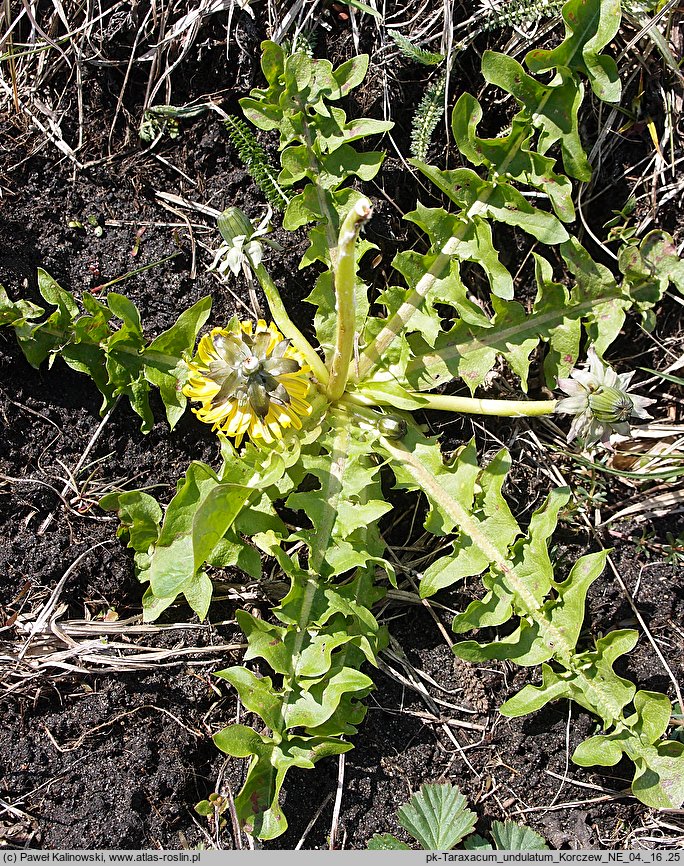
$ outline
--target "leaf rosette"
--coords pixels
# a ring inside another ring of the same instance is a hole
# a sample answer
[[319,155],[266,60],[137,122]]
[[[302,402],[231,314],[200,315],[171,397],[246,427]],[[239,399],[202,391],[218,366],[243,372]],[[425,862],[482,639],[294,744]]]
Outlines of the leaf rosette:
[[[374,244],[358,235],[374,207],[358,187],[378,174],[385,154],[355,148],[354,143],[392,128],[391,123],[368,118],[349,120],[337,103],[364,80],[369,58],[356,58],[338,67],[265,41],[261,64],[268,85],[240,101],[247,119],[264,132],[278,131],[281,169],[276,184],[288,191],[283,230],[307,228],[309,244],[299,266],[319,269],[309,300],[314,307],[314,344],[292,322],[264,263],[259,229],[234,207],[221,214],[218,227],[231,254],[225,269],[252,273],[264,290],[274,324],[233,321],[202,336],[194,358],[191,350],[208,314],[208,300],[199,302],[156,340],[146,344],[136,308],[121,295],[109,293],[106,305],[84,294],[82,317],[73,298],[43,274],[40,293],[56,310],[41,322],[42,309],[0,295],[0,322],[14,327],[26,356],[33,365],[57,354],[95,379],[107,402],[124,393],[150,429],[149,383],[159,386],[172,425],[192,399],[196,416],[221,435],[221,467],[193,462],[165,509],[141,490],[109,494],[102,506],[118,512],[141,582],[149,584],[143,600],[146,621],[155,619],[182,594],[202,619],[208,612],[215,569],[235,568],[259,579],[262,553],[271,556],[291,585],[268,622],[241,611],[236,617],[247,639],[246,662],[254,661],[260,670],[235,665],[219,673],[259,722],[256,728],[236,724],[215,735],[216,746],[235,758],[251,757],[247,780],[234,805],[241,826],[264,840],[279,836],[287,826],[279,801],[285,772],[349,750],[373,683],[361,665],[376,665],[387,638],[371,610],[385,592],[376,582],[394,578],[380,522],[392,509],[384,484],[391,473],[397,488],[426,497],[425,529],[446,542],[418,579],[423,599],[479,575],[485,591],[453,619],[455,633],[481,632],[455,645],[455,655],[474,662],[507,661],[540,668],[541,684],[529,684],[500,707],[506,717],[521,716],[563,697],[600,716],[605,732],[575,753],[576,763],[591,766],[603,747],[611,766],[625,753],[638,768],[632,791],[648,805],[681,803],[682,750],[664,738],[671,709],[669,698],[642,692],[612,669],[639,637],[631,630],[584,637],[586,593],[600,576],[607,554],[601,550],[580,557],[563,581],[556,574],[548,546],[570,491],[554,491],[522,526],[508,507],[504,487],[511,460],[505,449],[481,466],[474,440],[445,463],[438,440],[426,437],[408,413],[421,408],[527,417],[572,409],[581,417],[572,427],[596,434],[643,416],[648,399],[627,394],[630,374],[609,373],[597,360],[618,336],[630,308],[647,317],[670,283],[684,286],[681,265],[668,235],[654,232],[619,256],[620,281],[570,234],[574,212],[571,177],[586,182],[592,173],[579,133],[585,79],[597,97],[613,101],[620,94],[613,63],[600,54],[616,32],[614,0],[571,1],[565,6],[566,37],[556,50],[530,53],[524,64],[497,52],[486,52],[482,69],[487,82],[511,95],[519,106],[507,134],[488,139],[478,133],[483,108],[473,96],[461,95],[451,121],[456,144],[467,165],[447,170],[414,159],[411,164],[447,198],[449,209],[420,204],[404,218],[424,232],[423,246],[398,252],[393,261],[396,282],[372,293],[358,274],[359,263]],[[543,348],[546,385],[564,387],[569,400],[486,400],[474,395],[502,359],[527,391],[531,363]],[[514,234],[533,256],[537,297],[528,305],[518,298],[500,241]],[[588,372],[573,372],[584,338],[596,347]],[[470,389],[470,398],[433,392],[456,379]],[[459,803],[431,797],[443,815],[458,811]],[[414,805],[412,825],[423,832],[425,808]],[[423,835],[428,844],[450,845],[448,836]],[[486,279],[472,280],[474,264]],[[556,70],[544,83],[534,76]],[[564,263],[563,283],[554,269]]]

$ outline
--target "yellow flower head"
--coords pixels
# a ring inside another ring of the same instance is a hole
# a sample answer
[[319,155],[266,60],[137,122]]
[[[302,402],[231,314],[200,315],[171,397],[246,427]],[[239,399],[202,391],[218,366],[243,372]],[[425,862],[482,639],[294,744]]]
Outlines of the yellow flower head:
[[255,330],[251,321],[245,321],[231,329],[216,328],[201,338],[196,356],[190,365],[190,376],[182,392],[189,398],[202,404],[200,408],[193,410],[199,419],[235,439],[235,446],[239,446],[245,435],[254,440],[260,439],[269,444],[282,437],[284,428],[302,429],[301,417],[311,414],[311,406],[305,399],[311,386],[307,376],[309,368],[274,325],[259,319]]

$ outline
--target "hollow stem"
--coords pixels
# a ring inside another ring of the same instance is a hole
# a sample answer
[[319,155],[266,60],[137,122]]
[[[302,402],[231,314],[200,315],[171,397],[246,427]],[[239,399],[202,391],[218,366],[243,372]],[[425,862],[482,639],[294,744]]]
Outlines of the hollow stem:
[[362,224],[369,219],[372,213],[372,206],[368,199],[362,198],[351,209],[341,226],[337,250],[337,259],[334,265],[334,277],[336,300],[337,324],[335,347],[330,364],[330,372],[327,391],[330,401],[338,400],[344,393],[347,382],[351,360],[353,355],[355,334],[355,270],[356,242]]
[[504,400],[486,399],[458,396],[440,395],[420,392],[415,395],[425,401],[422,408],[443,411],[471,414],[478,414],[505,417],[535,417],[554,414],[558,400],[531,401],[521,400]]
[[[503,417],[535,417],[555,413],[558,400],[537,401],[515,400],[497,400],[433,394],[422,392],[407,392],[407,396],[415,397],[417,402],[416,408],[471,414],[493,415]],[[351,391],[346,393],[342,402],[348,405],[353,405],[354,409],[376,407],[396,408],[389,397],[385,399],[369,393]]]

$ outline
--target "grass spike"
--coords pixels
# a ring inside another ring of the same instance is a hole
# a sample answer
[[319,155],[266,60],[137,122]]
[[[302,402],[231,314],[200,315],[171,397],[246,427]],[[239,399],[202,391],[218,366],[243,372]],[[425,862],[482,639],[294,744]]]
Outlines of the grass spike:
[[437,65],[443,61],[445,56],[440,53],[431,52],[419,47],[397,31],[393,30],[388,30],[389,34],[403,55],[407,58],[423,65],[432,66]]
[[483,0],[479,17],[479,30],[484,31],[507,26],[515,27],[533,25],[537,20],[551,18],[559,15],[565,0],[505,0]]
[[[560,17],[562,8],[566,0],[481,0],[479,9],[468,22],[468,33],[472,39],[479,33],[506,27],[533,29],[538,21]],[[622,0],[623,12],[634,17],[646,14],[655,8],[653,0]]]
[[224,124],[230,138],[246,168],[273,208],[278,211],[282,211],[289,203],[289,199],[277,182],[278,170],[272,166],[265,151],[245,121],[229,114],[224,120]]
[[444,97],[446,82],[446,74],[442,73],[429,85],[412,120],[411,147],[411,153],[414,158],[425,161],[432,134],[444,114]]

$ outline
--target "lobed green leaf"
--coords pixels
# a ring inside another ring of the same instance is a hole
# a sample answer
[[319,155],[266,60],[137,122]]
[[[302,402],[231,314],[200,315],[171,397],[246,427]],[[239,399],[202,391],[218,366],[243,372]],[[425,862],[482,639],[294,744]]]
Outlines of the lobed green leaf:
[[568,240],[569,236],[566,230],[558,218],[529,204],[526,198],[511,185],[502,179],[495,181],[482,180],[474,171],[465,168],[443,171],[414,159],[409,162],[416,167],[446,195],[464,211],[467,218],[474,216],[487,217],[513,226],[520,227],[541,242],[550,245],[560,244]]
[[[583,99],[583,87],[571,74],[567,68],[561,67],[553,83],[548,85],[541,84],[525,72],[521,64],[511,57],[487,50],[483,55],[482,66],[483,75],[488,82],[512,94],[522,108],[522,112],[515,117],[539,130],[537,150],[543,157],[555,143],[559,143],[566,173],[579,180],[588,181],[591,176],[591,169],[583,148],[579,132],[578,111]],[[517,155],[514,150],[509,156],[510,161]]]
[[352,748],[351,744],[338,739],[290,736],[278,743],[244,725],[233,725],[215,734],[213,738],[216,745],[223,752],[237,758],[252,757],[245,783],[234,802],[237,816],[245,831],[263,840],[270,840],[282,834],[287,828],[287,822],[278,801],[286,772],[293,767],[310,769],[322,758],[343,753]]
[[612,41],[618,31],[620,23],[620,0],[568,0],[562,10],[566,31],[564,41],[556,48],[551,50],[535,49],[526,54],[525,62],[530,70],[536,74],[552,69],[566,68],[582,73],[587,77],[596,96],[603,101],[614,103],[620,102],[621,86],[616,62],[610,57],[598,53]]
[[572,199],[572,185],[569,178],[554,172],[555,160],[529,149],[532,136],[529,122],[519,115],[514,119],[510,134],[501,137],[484,139],[477,136],[477,126],[482,117],[482,110],[478,101],[468,93],[463,93],[457,102],[452,115],[452,129],[457,146],[463,155],[474,165],[485,165],[490,173],[490,179],[501,174],[540,190],[548,196],[558,217],[565,222],[572,222],[576,216]]

